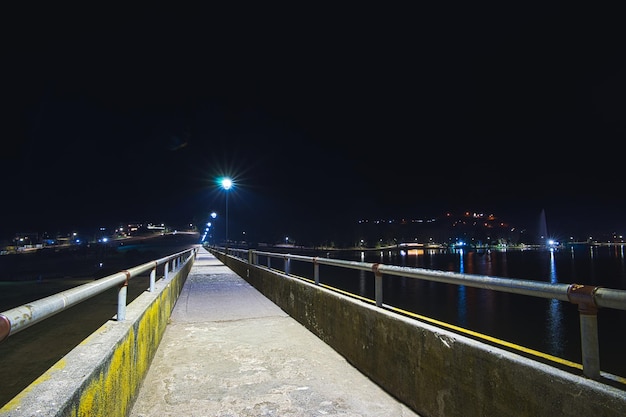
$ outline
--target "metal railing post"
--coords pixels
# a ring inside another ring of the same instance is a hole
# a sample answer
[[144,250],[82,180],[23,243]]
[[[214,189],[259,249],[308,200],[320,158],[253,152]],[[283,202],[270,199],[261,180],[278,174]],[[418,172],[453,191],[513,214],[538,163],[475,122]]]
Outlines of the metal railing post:
[[157,267],[157,263],[155,261],[155,265],[153,269],[151,270],[150,275],[150,285],[149,290],[150,292],[154,292],[155,288],[156,272]]
[[118,292],[117,318],[117,321],[124,321],[125,319],[126,308],[127,294],[128,283],[130,278],[130,273],[127,271],[121,271],[126,274],[126,278],[125,282],[120,285]]
[[314,280],[316,285],[319,285],[319,265],[317,261],[317,257],[316,256],[313,260],[314,268]]
[[580,311],[580,319],[581,341],[582,352],[583,372],[587,377],[594,379],[599,379],[600,375],[599,346],[598,337],[597,314],[585,314]]
[[375,296],[376,306],[382,307],[383,301],[383,294],[382,275],[379,271],[379,264],[375,264],[371,267],[375,275]]
[[170,262],[168,261],[164,263],[164,279],[167,280],[169,276],[169,266]]

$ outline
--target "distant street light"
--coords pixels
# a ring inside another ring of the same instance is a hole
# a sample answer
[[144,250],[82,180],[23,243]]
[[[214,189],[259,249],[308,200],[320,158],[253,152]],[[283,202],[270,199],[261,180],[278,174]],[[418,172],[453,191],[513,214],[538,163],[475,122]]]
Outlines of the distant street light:
[[229,241],[228,238],[228,191],[233,187],[233,181],[228,177],[223,177],[220,182],[221,187],[225,190],[225,199],[226,203],[225,218],[225,228],[226,248],[226,253],[228,254]]
[[[213,234],[210,229],[208,232],[208,239],[209,243],[215,245],[214,234]],[[214,220],[215,219],[217,218],[217,213],[213,211],[213,212],[210,213],[210,218]],[[212,226],[212,222],[208,222],[209,228]]]

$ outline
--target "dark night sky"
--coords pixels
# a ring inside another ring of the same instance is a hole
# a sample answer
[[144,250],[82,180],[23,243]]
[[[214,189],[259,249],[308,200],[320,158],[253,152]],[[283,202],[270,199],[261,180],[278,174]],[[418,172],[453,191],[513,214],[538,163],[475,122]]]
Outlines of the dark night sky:
[[607,230],[626,232],[623,141],[626,133],[624,34],[616,12],[560,9],[492,9],[362,9],[358,8],[250,10],[227,14],[222,10],[77,11],[81,18],[57,9],[13,13],[3,87],[6,119],[1,151],[3,197],[0,234],[9,236],[18,231],[54,231],[121,221],[161,221],[177,223],[202,219],[212,210],[223,211],[224,197],[214,184],[216,176],[232,174],[238,184],[228,197],[232,231],[248,230],[260,240],[287,235],[322,234],[365,217],[426,217],[450,210],[486,210],[517,223],[533,222],[544,208],[550,224],[561,232]]

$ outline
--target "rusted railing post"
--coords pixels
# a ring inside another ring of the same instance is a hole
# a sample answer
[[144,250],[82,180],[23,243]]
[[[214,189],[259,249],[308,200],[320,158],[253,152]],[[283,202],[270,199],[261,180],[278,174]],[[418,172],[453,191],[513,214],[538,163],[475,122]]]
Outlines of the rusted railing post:
[[595,287],[576,284],[572,284],[568,289],[568,297],[571,302],[577,304],[580,318],[581,341],[583,370],[584,375],[588,377],[596,380],[600,378],[600,369],[599,352],[598,333],[597,316],[598,308],[595,302],[594,295],[599,287]]
[[9,336],[11,329],[11,323],[9,319],[5,316],[1,314],[0,315],[0,342],[2,341]]

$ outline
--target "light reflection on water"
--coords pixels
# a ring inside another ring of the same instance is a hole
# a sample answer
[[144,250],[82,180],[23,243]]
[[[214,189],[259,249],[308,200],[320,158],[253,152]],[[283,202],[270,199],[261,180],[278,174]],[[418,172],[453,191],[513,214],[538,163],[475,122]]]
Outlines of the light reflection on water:
[[[562,301],[554,299],[550,299],[549,302],[549,307],[547,313],[547,327],[546,338],[548,339],[548,343],[553,352],[558,356],[563,356],[563,351],[562,346],[560,342],[563,338],[562,329],[563,328],[562,323],[563,318],[562,309]],[[558,283],[557,273],[555,259],[556,258],[554,250],[550,250],[550,283]]]
[[[459,324],[462,326],[466,326],[467,322],[467,318],[466,317],[467,313],[466,296],[466,287],[463,285],[458,285],[458,313]],[[458,252],[460,258],[459,265],[459,273],[465,273],[465,269],[463,259],[465,252],[462,248]]]

